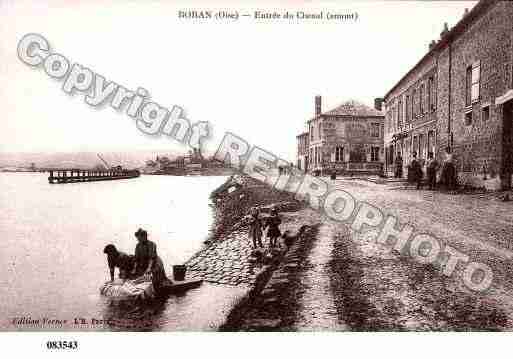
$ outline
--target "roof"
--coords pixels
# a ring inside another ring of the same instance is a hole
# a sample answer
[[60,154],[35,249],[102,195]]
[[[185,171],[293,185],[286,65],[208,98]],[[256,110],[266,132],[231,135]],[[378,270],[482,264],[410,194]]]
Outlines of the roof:
[[304,132],[302,133],[301,133],[295,137],[309,136],[308,135],[309,133],[308,132]]
[[329,111],[322,113],[322,115],[329,116],[340,116],[363,117],[383,117],[384,113],[372,107],[366,105],[355,100],[348,100],[337,107]]
[[465,16],[436,43],[407,73],[388,91],[384,98],[389,97],[392,92],[412,73],[430,56],[434,53],[441,50],[457,36],[463,32],[476,18],[482,14],[491,6],[498,2],[498,0],[480,0]]

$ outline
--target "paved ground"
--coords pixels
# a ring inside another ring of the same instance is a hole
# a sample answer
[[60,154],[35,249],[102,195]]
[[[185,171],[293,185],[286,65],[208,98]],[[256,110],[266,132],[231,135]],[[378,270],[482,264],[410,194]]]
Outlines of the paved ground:
[[[373,241],[374,232],[355,233],[342,225],[324,221],[320,227],[317,242],[306,260],[312,265],[302,273],[301,285],[307,289],[298,301],[303,303],[296,329],[312,329],[312,323],[320,324],[317,319],[330,316],[332,304],[336,307],[336,315],[313,329],[330,329],[336,322],[337,329],[360,330],[511,330],[513,326],[513,268],[511,264],[513,235],[513,202],[499,202],[494,195],[456,195],[410,189],[399,183],[377,184],[368,181],[343,179],[331,182],[334,186],[348,191],[358,200],[373,204],[386,213],[396,215],[402,224],[409,223],[418,230],[432,234],[471,257],[471,261],[479,261],[490,265],[494,272],[494,281],[491,289],[485,293],[474,293],[465,288],[458,276],[444,277],[435,266],[418,264],[408,256],[389,252]],[[316,301],[325,303],[316,309],[311,303],[313,297],[320,298]],[[317,276],[319,284],[311,286],[312,276]],[[325,277],[329,277],[330,287],[325,286]]]
[[[408,223],[418,232],[428,233],[469,256],[470,260],[487,264],[493,269],[494,279],[491,289],[482,293],[471,291],[464,286],[460,277],[462,266],[458,266],[454,276],[445,277],[437,266],[418,264],[406,253],[392,252],[374,241],[376,234],[375,229],[356,233],[347,226],[330,220],[320,213],[308,208],[294,212],[282,213],[284,220],[283,229],[296,230],[306,224],[311,229],[291,249],[261,292],[247,305],[239,306],[224,330],[283,330],[424,331],[513,330],[513,251],[513,202],[501,202],[496,194],[451,194],[424,190],[418,191],[400,182],[377,183],[360,179],[347,179],[329,180],[332,186],[348,191],[359,201],[364,201],[377,207],[385,214],[395,215],[401,225]],[[254,269],[248,261],[249,248],[243,232],[219,244],[191,263],[193,267],[214,282],[255,284]]]

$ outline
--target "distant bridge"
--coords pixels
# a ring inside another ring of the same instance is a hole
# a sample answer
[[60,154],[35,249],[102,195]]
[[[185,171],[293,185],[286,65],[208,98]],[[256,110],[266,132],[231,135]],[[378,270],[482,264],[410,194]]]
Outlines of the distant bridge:
[[94,170],[72,169],[46,169],[50,173],[48,180],[50,184],[72,183],[81,182],[101,181],[110,180],[114,180],[132,178],[140,177],[140,172],[137,170],[113,169],[107,170]]

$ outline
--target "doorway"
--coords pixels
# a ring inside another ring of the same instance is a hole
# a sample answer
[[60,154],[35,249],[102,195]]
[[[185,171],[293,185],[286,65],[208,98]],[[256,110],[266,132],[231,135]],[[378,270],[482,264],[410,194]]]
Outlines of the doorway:
[[511,189],[512,182],[511,178],[513,173],[513,100],[510,100],[503,105],[503,160],[502,167],[503,169],[501,179],[501,185],[502,189]]

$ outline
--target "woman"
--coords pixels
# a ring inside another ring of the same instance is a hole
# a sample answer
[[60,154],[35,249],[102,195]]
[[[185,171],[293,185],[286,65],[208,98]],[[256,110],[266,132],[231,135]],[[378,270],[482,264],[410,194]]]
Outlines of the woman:
[[151,277],[152,282],[156,291],[167,285],[171,284],[169,279],[167,278],[162,260],[160,258],[157,254],[157,249],[156,244],[148,239],[147,231],[140,228],[134,233],[138,243],[135,250],[135,263],[132,274],[137,277],[143,276],[147,277]]
[[134,266],[134,257],[122,252],[118,251],[114,245],[110,244],[104,248],[104,252],[107,256],[108,264],[110,272],[111,281],[114,281],[114,275],[116,266],[119,268],[119,278],[126,280],[129,276]]
[[267,232],[267,236],[269,239],[270,247],[273,248],[275,247],[277,243],[277,239],[281,236],[281,232],[279,228],[280,223],[281,225],[281,220],[280,216],[279,216],[276,208],[272,208],[270,212],[270,216],[267,218],[266,227],[268,227]]
[[259,217],[259,212],[258,208],[253,208],[250,213],[249,222],[249,227],[248,236],[253,242],[253,246],[255,250],[257,247],[257,243],[260,248],[264,247],[263,246],[262,241],[262,223]]

